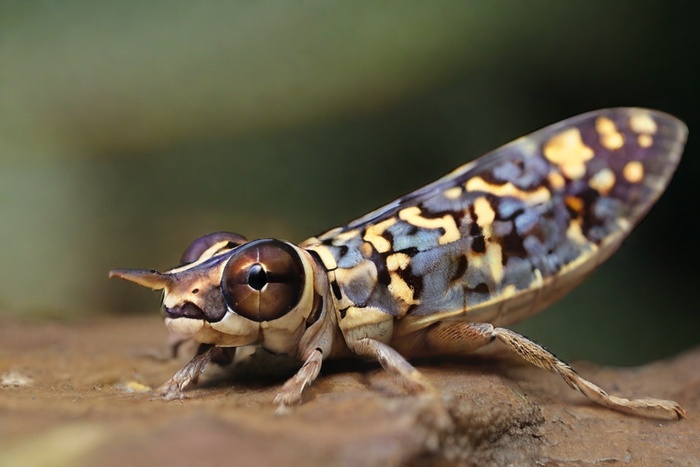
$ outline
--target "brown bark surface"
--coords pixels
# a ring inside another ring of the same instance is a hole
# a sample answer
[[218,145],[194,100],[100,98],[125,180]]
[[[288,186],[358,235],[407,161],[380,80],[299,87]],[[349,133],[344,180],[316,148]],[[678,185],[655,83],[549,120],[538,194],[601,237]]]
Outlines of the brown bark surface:
[[445,429],[434,416],[436,399],[406,395],[400,386],[374,364],[340,362],[326,365],[319,380],[305,392],[305,403],[277,416],[271,401],[291,369],[267,369],[271,358],[255,358],[234,369],[208,368],[199,384],[186,391],[185,399],[168,402],[154,399],[149,389],[159,386],[187,361],[188,356],[163,361],[153,357],[159,349],[164,353],[165,332],[157,317],[117,317],[81,325],[19,322],[6,319],[0,332],[0,465],[97,465],[101,466],[152,465],[494,465],[700,465],[700,347],[674,358],[635,369],[608,369],[582,363],[573,365],[582,375],[614,394],[674,399],[686,409],[688,418],[677,423],[623,415],[591,404],[555,376],[510,358],[478,358],[420,361],[415,364],[439,389],[454,426]]

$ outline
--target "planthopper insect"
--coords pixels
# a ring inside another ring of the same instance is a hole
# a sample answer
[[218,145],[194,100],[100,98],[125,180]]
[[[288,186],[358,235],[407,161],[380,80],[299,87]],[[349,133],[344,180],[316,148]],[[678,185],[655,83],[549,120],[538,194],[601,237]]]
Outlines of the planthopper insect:
[[597,403],[622,412],[664,419],[683,419],[684,411],[676,402],[651,398],[627,399],[607,394],[538,344],[503,327],[525,319],[556,301],[587,277],[599,265],[609,258],[662,194],[679,162],[688,130],[682,122],[668,114],[640,108],[612,108],[579,115],[525,136],[457,169],[442,178],[352,222],[297,244],[266,238],[250,241],[238,234],[219,232],[195,240],[182,255],[181,265],[168,271],[116,269],[109,274],[163,292],[164,320],[169,331],[201,343],[197,355],[158,390],[166,398],[177,397],[224,348],[258,345],[272,352],[290,355],[305,363],[282,387],[274,401],[281,406],[301,402],[303,389],[317,378],[324,359],[352,355],[376,360],[413,392],[433,392],[432,385],[406,360],[412,356],[466,354],[497,340],[532,364],[560,375],[567,384]]

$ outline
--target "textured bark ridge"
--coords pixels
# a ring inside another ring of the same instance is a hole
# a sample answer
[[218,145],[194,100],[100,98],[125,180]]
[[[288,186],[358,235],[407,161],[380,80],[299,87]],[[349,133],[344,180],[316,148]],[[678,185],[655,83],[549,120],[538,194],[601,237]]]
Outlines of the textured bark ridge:
[[438,387],[450,419],[446,424],[435,399],[406,395],[396,382],[374,365],[343,362],[327,365],[318,381],[304,395],[305,403],[277,416],[271,401],[290,370],[288,363],[275,361],[276,370],[259,370],[271,357],[255,357],[233,370],[211,367],[181,401],[154,400],[152,390],[169,378],[187,359],[163,361],[154,357],[164,330],[156,318],[123,317],[81,325],[5,322],[0,332],[0,465],[399,465],[559,465],[563,464],[700,465],[700,347],[674,358],[635,369],[606,369],[583,363],[574,364],[578,371],[612,393],[628,396],[650,396],[677,400],[686,410],[688,418],[677,423],[626,416],[594,405],[568,388],[559,378],[513,359],[494,357],[415,362],[420,370]]

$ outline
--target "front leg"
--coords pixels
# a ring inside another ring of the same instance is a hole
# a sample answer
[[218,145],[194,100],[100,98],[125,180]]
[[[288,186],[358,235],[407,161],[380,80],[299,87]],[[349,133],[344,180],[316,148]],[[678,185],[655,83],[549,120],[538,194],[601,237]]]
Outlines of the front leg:
[[[318,377],[324,356],[330,355],[336,330],[335,314],[326,312],[328,308],[324,306],[323,311],[318,320],[305,331],[299,342],[297,356],[305,362],[299,371],[285,383],[274,399],[274,403],[279,405],[278,414],[284,413],[287,405],[297,404],[301,402],[303,390]],[[326,295],[325,300],[331,300]]]
[[323,357],[323,352],[321,348],[316,348],[311,351],[300,370],[291,378],[285,383],[280,391],[274,399],[274,403],[280,405],[280,411],[284,411],[285,406],[301,402],[302,394],[305,387],[313,382],[317,377],[321,368]]
[[197,354],[181,369],[168,381],[162,385],[156,390],[156,394],[162,397],[166,400],[171,400],[181,398],[183,389],[192,382],[196,383],[200,375],[215,355],[217,348],[210,344],[201,344],[198,349]]

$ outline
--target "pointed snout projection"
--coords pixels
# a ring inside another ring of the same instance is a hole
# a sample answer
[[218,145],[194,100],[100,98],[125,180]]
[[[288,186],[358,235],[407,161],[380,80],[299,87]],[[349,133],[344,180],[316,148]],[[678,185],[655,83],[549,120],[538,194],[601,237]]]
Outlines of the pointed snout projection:
[[171,274],[165,274],[155,270],[127,269],[114,269],[109,272],[109,278],[118,278],[135,283],[153,290],[158,290],[167,289],[175,283],[175,277]]

